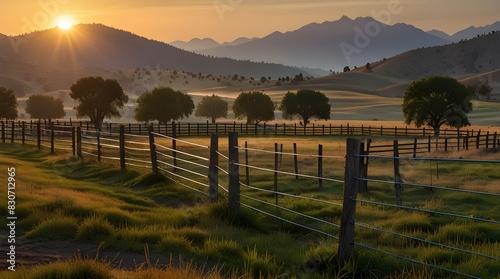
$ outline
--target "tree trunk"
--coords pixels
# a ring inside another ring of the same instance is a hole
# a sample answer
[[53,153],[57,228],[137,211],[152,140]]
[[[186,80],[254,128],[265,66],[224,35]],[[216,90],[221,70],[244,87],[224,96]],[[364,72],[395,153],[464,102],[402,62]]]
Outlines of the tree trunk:
[[440,127],[433,127],[434,131],[434,137],[437,139],[439,137],[440,133]]

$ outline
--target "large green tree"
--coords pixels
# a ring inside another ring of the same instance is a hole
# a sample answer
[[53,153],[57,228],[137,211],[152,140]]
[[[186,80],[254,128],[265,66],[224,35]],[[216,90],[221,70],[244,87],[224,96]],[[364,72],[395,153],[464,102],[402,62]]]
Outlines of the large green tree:
[[166,124],[171,121],[181,119],[190,115],[194,109],[194,104],[191,96],[169,87],[160,87],[144,93],[138,98],[134,118],[138,121],[142,121],[146,122],[152,120],[156,120],[163,124]]
[[27,101],[26,106],[26,113],[30,114],[31,118],[42,119],[56,119],[64,117],[66,114],[64,110],[64,106],[61,99],[57,99],[52,96],[48,95],[31,95]]
[[274,112],[276,105],[269,96],[261,92],[255,91],[250,92],[244,92],[239,95],[235,100],[232,107],[233,112],[236,117],[240,117],[247,116],[247,124],[256,124],[263,121],[267,121],[274,120]]
[[330,111],[331,107],[329,103],[329,99],[321,92],[308,89],[300,89],[296,93],[290,92],[286,93],[281,102],[280,109],[283,114],[283,118],[290,119],[295,115],[299,115],[304,121],[304,126],[306,126],[311,118],[325,119],[326,120],[330,119]]
[[211,96],[204,96],[201,100],[196,107],[195,116],[200,117],[204,117],[211,118],[211,123],[215,123],[217,118],[226,118],[228,111],[228,103],[220,97],[214,94]]
[[12,89],[4,88],[5,87],[0,87],[0,118],[13,119],[17,118],[18,114],[17,108],[18,102],[17,104],[17,99]]
[[70,87],[71,91],[70,96],[75,100],[79,102],[79,105],[74,108],[77,110],[77,118],[89,117],[96,129],[100,129],[102,125],[104,118],[120,117],[119,108],[123,108],[128,101],[128,96],[124,93],[122,88],[116,80],[112,79],[104,79],[101,77],[83,77]]
[[445,124],[452,127],[458,128],[470,125],[467,114],[472,111],[472,92],[464,85],[453,78],[445,76],[429,76],[414,82],[408,87],[405,93],[402,107],[406,124],[414,122],[417,127],[424,125],[428,125],[434,129],[434,135],[438,138],[440,131],[440,127]]

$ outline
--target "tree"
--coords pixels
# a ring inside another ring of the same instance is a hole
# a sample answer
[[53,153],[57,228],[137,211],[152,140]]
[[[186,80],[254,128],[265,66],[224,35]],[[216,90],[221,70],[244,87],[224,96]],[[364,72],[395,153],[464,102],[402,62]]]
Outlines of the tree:
[[191,96],[169,87],[160,87],[144,93],[138,98],[134,118],[138,121],[142,121],[147,122],[151,120],[157,120],[162,124],[166,124],[171,121],[181,119],[190,115],[194,109],[194,104]]
[[232,107],[233,112],[236,117],[247,116],[247,124],[258,123],[262,121],[267,121],[274,120],[274,112],[276,105],[269,96],[261,92],[254,91],[252,92],[244,92],[239,95],[235,100]]
[[485,99],[490,100],[491,98],[491,93],[493,90],[493,89],[489,84],[488,82],[487,82],[480,85],[479,84],[478,91],[479,95],[483,97]]
[[0,87],[0,118],[13,119],[17,118],[18,114],[17,108],[18,102],[17,104],[17,99],[12,89],[4,88],[5,87]]
[[104,118],[120,117],[119,108],[123,108],[128,101],[128,96],[124,94],[123,89],[117,81],[113,79],[104,79],[101,77],[83,77],[70,87],[71,91],[70,96],[80,104],[75,108],[77,111],[77,118],[89,117],[96,129],[100,129],[102,125]]
[[469,121],[466,114],[472,111],[472,102],[471,104],[472,92],[468,88],[453,78],[444,76],[428,76],[412,83],[406,90],[402,106],[406,124],[413,122],[419,127],[424,124],[434,128],[434,135],[438,138],[440,131],[440,127],[444,124],[457,128],[470,125]]
[[371,64],[368,62],[365,67],[366,67],[366,71],[368,72],[372,72]]
[[204,117],[211,118],[211,123],[215,123],[217,118],[226,118],[228,110],[228,103],[220,97],[214,94],[211,96],[204,96],[201,100],[196,107],[195,116],[200,117]]
[[64,117],[66,114],[64,110],[64,106],[61,99],[57,99],[52,96],[46,95],[31,95],[26,103],[26,113],[30,114],[31,118],[42,119],[56,119]]
[[281,102],[280,109],[283,114],[283,118],[287,119],[291,119],[294,115],[298,115],[303,119],[305,127],[309,123],[309,119],[313,117],[317,117],[319,119],[329,119],[331,106],[329,104],[329,99],[322,93],[318,91],[314,91],[309,89],[302,89],[298,90],[296,94],[291,92],[286,93]]
[[345,66],[343,69],[343,72],[347,72],[351,71],[351,70],[349,66]]

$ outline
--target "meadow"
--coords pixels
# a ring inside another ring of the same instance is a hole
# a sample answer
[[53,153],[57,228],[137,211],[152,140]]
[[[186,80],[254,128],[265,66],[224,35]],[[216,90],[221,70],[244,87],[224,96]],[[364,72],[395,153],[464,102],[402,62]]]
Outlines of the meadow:
[[[323,145],[323,176],[332,180],[324,180],[320,190],[318,179],[278,174],[278,190],[286,195],[277,197],[271,192],[262,192],[250,187],[272,191],[274,186],[272,172],[254,169],[250,170],[249,187],[242,187],[242,203],[270,212],[290,222],[243,207],[237,212],[229,212],[224,193],[218,203],[211,204],[207,196],[191,190],[160,175],[153,175],[149,170],[132,168],[122,173],[116,164],[106,161],[99,163],[88,159],[82,161],[63,153],[49,154],[29,146],[1,145],[1,168],[16,166],[18,181],[18,234],[28,241],[43,242],[50,241],[71,243],[70,249],[87,246],[93,247],[71,261],[63,258],[53,263],[38,266],[32,262],[19,269],[16,274],[3,272],[1,277],[19,275],[29,278],[51,278],[58,274],[95,274],[96,278],[203,278],[359,278],[454,278],[455,274],[416,264],[360,247],[355,247],[353,258],[341,267],[336,260],[338,241],[328,235],[338,235],[338,225],[342,211],[343,183],[334,180],[342,181],[344,172],[345,137],[251,137],[238,139],[241,146],[247,140],[249,164],[264,169],[274,169],[274,143],[283,144],[284,155],[279,157],[279,171],[293,173],[292,145],[297,142],[300,174],[317,175],[318,145]],[[435,246],[379,230],[384,230],[499,258],[499,225],[446,217],[420,212],[409,212],[385,206],[360,203],[356,210],[356,221],[364,226],[356,228],[356,242],[417,260],[485,278],[494,278],[500,271],[497,260]],[[410,162],[402,162],[401,171],[406,183],[416,183],[499,194],[497,164],[446,162]],[[499,221],[500,205],[495,197],[420,188],[405,187],[403,198],[405,205]],[[394,186],[389,183],[368,183],[369,193],[361,195],[361,199],[374,202],[394,203]],[[392,160],[370,159],[369,178],[388,181],[392,180]],[[478,152],[432,155],[497,160],[498,153]],[[178,149],[205,157],[208,151],[178,142]],[[188,138],[190,142],[206,145],[208,138]],[[221,139],[219,149],[226,156],[227,142]],[[227,177],[220,172],[220,187],[227,186]],[[241,179],[246,185],[245,169],[240,167]],[[284,208],[315,218],[294,214]],[[0,179],[6,181],[6,173],[0,173]],[[2,215],[7,215],[6,207],[1,207]],[[2,187],[2,197],[7,195]],[[296,195],[307,199],[295,199]],[[227,164],[221,159],[220,166]],[[378,227],[379,232],[369,228]]]

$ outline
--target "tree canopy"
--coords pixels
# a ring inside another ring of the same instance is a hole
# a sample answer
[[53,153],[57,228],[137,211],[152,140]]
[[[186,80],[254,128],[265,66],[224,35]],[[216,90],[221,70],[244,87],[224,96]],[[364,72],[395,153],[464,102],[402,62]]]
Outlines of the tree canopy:
[[308,124],[310,119],[314,117],[325,120],[330,119],[330,111],[331,107],[329,103],[329,99],[321,92],[308,89],[302,89],[297,91],[297,93],[290,92],[286,93],[282,100],[280,108],[283,114],[283,118],[290,119],[295,115],[299,115],[304,121],[304,125]]
[[61,99],[56,99],[52,96],[46,95],[31,95],[27,101],[26,106],[26,113],[30,114],[31,118],[42,119],[56,119],[64,117],[66,114],[64,110],[64,106]]
[[235,117],[241,117],[246,116],[248,124],[258,123],[263,121],[267,121],[274,120],[274,112],[276,105],[269,96],[261,92],[255,91],[250,92],[244,92],[239,95],[235,100],[232,107]]
[[195,116],[200,117],[204,117],[211,118],[211,123],[215,123],[217,118],[226,118],[228,111],[228,103],[220,97],[214,94],[211,96],[204,96],[201,100],[196,107]]
[[454,78],[443,76],[428,76],[412,83],[406,90],[402,106],[406,124],[414,122],[417,127],[424,125],[428,125],[434,129],[434,135],[439,137],[440,127],[444,124],[457,128],[470,125],[467,114],[472,111],[472,102],[471,104],[472,93],[466,86],[460,83]]
[[0,118],[13,119],[17,118],[18,114],[17,108],[18,102],[17,104],[17,99],[12,89],[4,88],[5,87],[0,87]]
[[194,104],[191,96],[169,87],[160,87],[144,93],[138,98],[134,117],[137,121],[141,121],[148,122],[146,121],[156,120],[163,124],[166,124],[171,121],[181,119],[190,115],[194,109]]
[[113,79],[104,79],[101,77],[83,77],[70,87],[71,91],[70,96],[75,100],[79,102],[79,106],[75,107],[77,111],[77,118],[89,117],[92,123],[94,123],[96,129],[100,129],[104,118],[119,117],[121,116],[118,109],[124,107],[124,104],[128,102],[128,96],[124,94],[123,89],[117,81]]

